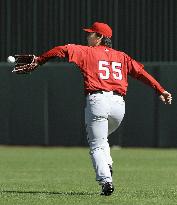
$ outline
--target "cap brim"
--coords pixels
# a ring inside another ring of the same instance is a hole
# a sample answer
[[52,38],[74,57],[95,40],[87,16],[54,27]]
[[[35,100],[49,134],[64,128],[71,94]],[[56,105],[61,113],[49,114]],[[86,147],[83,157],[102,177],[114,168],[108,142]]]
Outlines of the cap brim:
[[83,29],[85,31],[90,33],[95,31],[91,30],[93,29]]

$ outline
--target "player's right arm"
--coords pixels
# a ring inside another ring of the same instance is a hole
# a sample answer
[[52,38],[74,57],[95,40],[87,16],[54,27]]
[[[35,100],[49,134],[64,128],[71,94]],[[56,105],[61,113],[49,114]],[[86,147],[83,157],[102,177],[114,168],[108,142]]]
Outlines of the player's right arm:
[[171,104],[172,98],[172,97],[171,93],[167,92],[160,84],[156,79],[144,70],[144,66],[138,62],[133,59],[132,60],[129,56],[125,56],[127,57],[128,70],[128,74],[129,74],[133,77],[139,80],[155,89],[156,91],[159,95],[160,100],[166,104]]

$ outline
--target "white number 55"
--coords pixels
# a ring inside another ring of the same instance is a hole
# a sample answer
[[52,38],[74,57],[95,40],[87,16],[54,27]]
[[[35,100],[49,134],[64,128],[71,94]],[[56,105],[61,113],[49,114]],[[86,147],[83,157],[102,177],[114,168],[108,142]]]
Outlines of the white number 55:
[[108,68],[112,67],[111,68],[113,72],[112,74],[113,74],[114,79],[118,80],[122,80],[121,64],[121,63],[116,62],[112,62],[111,65],[110,67],[110,64],[110,63],[106,61],[99,61],[99,71],[104,71],[104,75],[103,72],[100,72],[99,75],[101,79],[109,79],[110,75],[110,69]]

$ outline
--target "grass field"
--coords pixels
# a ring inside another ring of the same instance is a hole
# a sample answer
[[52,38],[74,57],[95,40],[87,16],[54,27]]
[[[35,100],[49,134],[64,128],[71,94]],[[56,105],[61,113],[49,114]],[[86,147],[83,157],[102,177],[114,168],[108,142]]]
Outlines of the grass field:
[[28,204],[45,205],[57,204],[68,205],[94,205],[98,204],[133,205],[177,205],[177,150],[159,149],[111,149],[114,162],[114,182],[116,189],[112,196],[99,196],[100,188],[95,181],[95,175],[93,171],[87,148],[52,148],[30,147],[0,147],[0,205],[24,205]]

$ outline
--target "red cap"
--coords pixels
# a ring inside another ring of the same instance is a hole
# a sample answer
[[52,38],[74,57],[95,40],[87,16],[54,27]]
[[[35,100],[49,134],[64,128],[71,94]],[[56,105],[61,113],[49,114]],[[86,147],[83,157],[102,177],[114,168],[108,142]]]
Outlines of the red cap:
[[100,34],[106,37],[111,38],[112,36],[112,30],[107,24],[103,23],[95,22],[92,26],[92,27],[87,29],[83,29],[84,31],[89,32],[95,32]]

